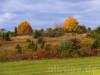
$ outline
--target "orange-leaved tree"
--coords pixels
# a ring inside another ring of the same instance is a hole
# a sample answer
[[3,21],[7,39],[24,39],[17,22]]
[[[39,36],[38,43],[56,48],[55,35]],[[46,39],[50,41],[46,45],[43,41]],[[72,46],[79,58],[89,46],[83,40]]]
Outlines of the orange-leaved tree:
[[69,17],[69,18],[65,20],[64,26],[64,30],[71,31],[76,31],[78,28],[78,23],[77,19],[73,18],[74,17]]
[[17,34],[28,34],[32,33],[32,28],[30,24],[26,21],[25,21],[21,23],[20,23],[17,28]]

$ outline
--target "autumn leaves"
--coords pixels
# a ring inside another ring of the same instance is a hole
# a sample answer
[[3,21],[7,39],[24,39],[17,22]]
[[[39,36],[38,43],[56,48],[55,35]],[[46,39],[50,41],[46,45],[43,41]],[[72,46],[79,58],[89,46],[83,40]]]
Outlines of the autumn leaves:
[[[73,18],[74,17],[69,17],[69,18],[65,20],[64,26],[64,30],[71,31],[75,31],[79,29],[79,27],[77,19]],[[21,23],[20,23],[17,28],[17,34],[28,34],[32,33],[32,28],[30,24],[26,21],[25,21]]]
[[17,34],[29,34],[33,32],[31,31],[33,31],[31,26],[27,21],[23,21],[25,22],[20,23],[17,28]]
[[75,18],[71,17],[69,17],[69,18],[65,20],[64,26],[64,30],[71,31],[76,31],[77,30],[79,26],[78,27],[78,22]]

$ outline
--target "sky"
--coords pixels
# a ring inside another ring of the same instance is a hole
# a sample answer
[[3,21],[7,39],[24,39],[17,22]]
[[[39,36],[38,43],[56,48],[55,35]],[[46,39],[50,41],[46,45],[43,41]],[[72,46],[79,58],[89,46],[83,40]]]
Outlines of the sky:
[[0,28],[4,28],[8,30],[13,30],[15,26],[17,26],[20,22],[24,21],[28,21],[31,25],[33,29],[39,29],[43,28],[45,29],[49,27],[55,27],[56,25],[60,25],[64,23],[65,19],[67,19],[69,17],[73,17],[77,19],[80,25],[84,25],[88,27],[95,28],[100,25],[100,0],[0,0]]

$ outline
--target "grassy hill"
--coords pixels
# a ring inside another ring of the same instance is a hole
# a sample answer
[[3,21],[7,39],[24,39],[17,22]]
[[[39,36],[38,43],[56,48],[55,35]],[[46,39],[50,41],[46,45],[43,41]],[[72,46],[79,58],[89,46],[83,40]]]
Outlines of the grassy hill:
[[[1,61],[9,61],[7,60],[11,61],[16,60],[32,59],[45,58],[50,58],[48,57],[52,58],[55,57],[53,58],[65,57],[63,53],[62,55],[60,51],[61,50],[57,51],[58,49],[59,47],[59,49],[63,47],[61,47],[62,43],[66,43],[65,42],[70,40],[76,38],[78,39],[80,44],[82,44],[82,48],[80,49],[81,53],[83,50],[85,54],[85,52],[90,52],[86,50],[89,50],[90,47],[89,47],[93,41],[93,39],[92,38],[88,38],[87,39],[86,34],[79,34],[73,33],[75,34],[71,33],[65,33],[64,35],[57,37],[43,37],[44,41],[45,41],[45,45],[44,48],[41,48],[41,44],[38,43],[37,46],[38,44],[38,48],[37,50],[33,50],[31,47],[31,49],[27,47],[32,46],[33,48],[34,44],[31,45],[31,42],[35,43],[36,44],[38,39],[35,38],[31,35],[24,35],[11,37],[11,41],[3,41],[1,46],[0,47],[0,57]],[[16,49],[17,44],[19,44],[20,45],[23,52],[22,54],[18,53],[18,49]],[[49,44],[49,49],[48,51],[45,47]],[[27,43],[27,39],[30,40],[32,41],[30,42],[28,42]],[[75,53],[72,53],[73,57]],[[75,56],[77,57],[78,55],[76,54]],[[64,51],[63,48],[62,50]],[[67,53],[67,52],[63,52],[66,53]],[[67,49],[65,50],[67,51]],[[76,41],[77,43],[77,40]]]
[[[5,41],[7,42],[3,42],[2,47],[1,45],[0,50],[15,50],[15,45],[18,43],[22,45],[23,46],[25,46],[27,42],[25,41],[28,39],[35,41],[36,41],[35,37],[34,39],[33,36],[29,35],[22,35],[24,36],[19,36],[11,37],[12,41],[7,41],[9,42]],[[71,39],[77,37],[75,38],[81,39],[85,36],[82,34],[77,34],[76,36],[71,33],[66,33],[66,34],[60,37],[44,37],[44,39],[46,42],[47,43],[51,43],[49,44],[55,45],[59,44],[64,41],[67,40]]]

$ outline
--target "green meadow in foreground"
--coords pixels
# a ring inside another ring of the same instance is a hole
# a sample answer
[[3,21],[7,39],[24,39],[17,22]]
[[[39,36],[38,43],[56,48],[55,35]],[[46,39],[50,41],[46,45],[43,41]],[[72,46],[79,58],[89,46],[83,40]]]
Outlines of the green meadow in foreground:
[[100,75],[100,57],[86,57],[84,58],[80,58],[64,59],[58,59],[42,60],[37,60],[29,61],[31,60],[24,61],[10,62],[6,62],[0,63],[0,75]]

